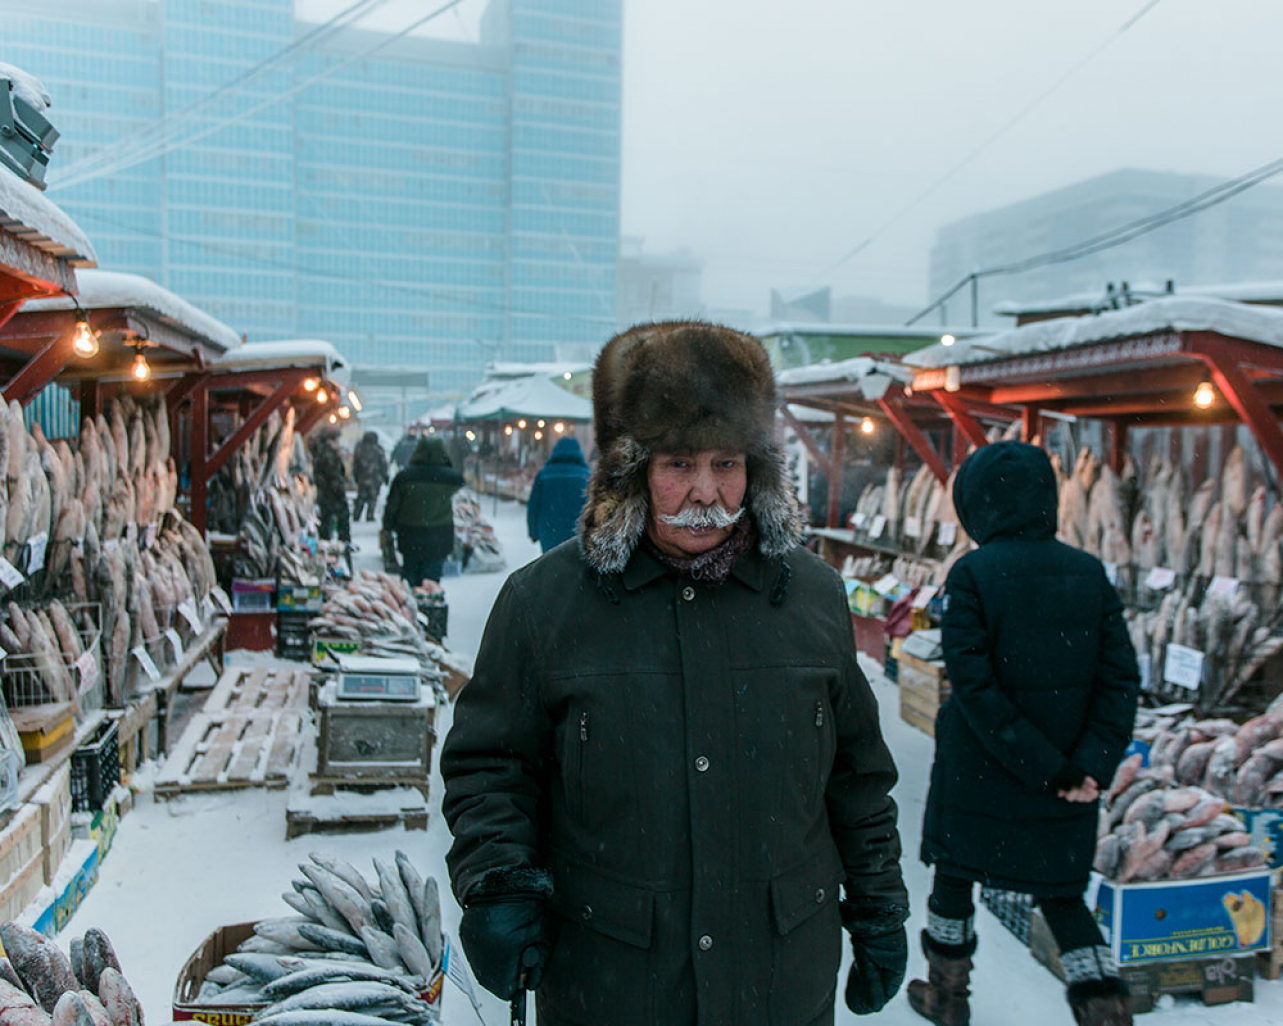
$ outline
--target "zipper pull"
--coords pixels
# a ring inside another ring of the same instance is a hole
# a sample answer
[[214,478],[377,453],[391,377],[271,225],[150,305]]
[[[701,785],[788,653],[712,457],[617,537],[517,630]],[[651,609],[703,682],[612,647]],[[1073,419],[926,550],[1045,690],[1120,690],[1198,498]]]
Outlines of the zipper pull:
[[816,703],[816,711],[815,726],[818,728],[822,727],[824,719],[822,702],[818,701]]
[[579,724],[579,734],[581,742],[588,742],[588,713],[585,711],[581,713]]

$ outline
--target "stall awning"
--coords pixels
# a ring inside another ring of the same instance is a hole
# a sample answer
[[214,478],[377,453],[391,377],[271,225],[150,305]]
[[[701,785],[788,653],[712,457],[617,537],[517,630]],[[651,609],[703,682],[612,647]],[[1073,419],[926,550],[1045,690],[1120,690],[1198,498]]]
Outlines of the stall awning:
[[540,374],[514,380],[477,398],[468,401],[459,408],[458,419],[467,422],[537,417],[567,421],[588,421],[592,419],[592,408],[588,401],[567,391]]
[[797,386],[837,384],[844,385],[854,385],[865,399],[875,401],[882,398],[893,383],[902,386],[911,379],[911,371],[898,364],[866,357],[857,358],[836,362],[825,362],[780,372],[776,377],[780,388],[787,389]]
[[216,372],[238,372],[254,370],[271,370],[291,368],[314,369],[324,377],[344,387],[350,384],[351,368],[349,362],[332,343],[321,340],[290,340],[248,343],[239,346],[217,362],[211,369]]

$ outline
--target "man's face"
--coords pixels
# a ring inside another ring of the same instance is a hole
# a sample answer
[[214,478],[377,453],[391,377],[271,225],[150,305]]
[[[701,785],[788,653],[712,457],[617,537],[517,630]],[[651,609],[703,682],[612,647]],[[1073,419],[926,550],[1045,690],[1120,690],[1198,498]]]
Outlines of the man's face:
[[[674,556],[690,558],[711,550],[727,539],[734,530],[733,520],[723,526],[669,524],[665,517],[730,520],[741,508],[747,486],[746,456],[743,452],[704,451],[693,454],[656,453],[647,467],[650,504],[649,535],[660,550]],[[719,510],[728,516],[718,517]]]

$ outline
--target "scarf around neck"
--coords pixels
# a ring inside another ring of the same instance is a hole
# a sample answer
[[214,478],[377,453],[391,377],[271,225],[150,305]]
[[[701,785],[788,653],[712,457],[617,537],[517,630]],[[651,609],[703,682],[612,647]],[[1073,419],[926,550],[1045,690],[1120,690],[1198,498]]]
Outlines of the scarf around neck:
[[663,552],[653,541],[648,532],[644,533],[642,543],[648,553],[667,569],[698,582],[719,585],[725,582],[734,566],[756,539],[756,531],[751,515],[746,513],[737,522],[731,535],[715,548],[693,557],[680,557]]

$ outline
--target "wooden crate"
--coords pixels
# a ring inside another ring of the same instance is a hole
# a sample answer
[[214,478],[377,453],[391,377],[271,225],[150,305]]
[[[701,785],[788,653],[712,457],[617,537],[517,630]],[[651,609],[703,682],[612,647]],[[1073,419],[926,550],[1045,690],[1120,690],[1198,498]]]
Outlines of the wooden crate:
[[1271,933],[1272,945],[1271,950],[1258,955],[1258,971],[1263,978],[1270,980],[1278,980],[1283,970],[1283,889],[1276,889],[1273,894]]
[[925,662],[902,652],[898,660],[898,680],[901,718],[934,738],[936,717],[940,706],[948,696],[950,691],[943,664]]
[[14,920],[35,899],[45,883],[43,873],[43,849],[41,835],[41,813],[37,806],[27,803],[13,813],[0,831],[0,881],[5,881],[0,890],[0,921]]
[[53,777],[36,792],[30,803],[40,811],[43,878],[44,884],[51,884],[70,845],[71,790],[70,783],[70,764],[68,763],[56,772]]
[[31,765],[56,760],[75,745],[75,724],[71,703],[63,702],[13,708],[10,715],[21,739],[27,764]]

